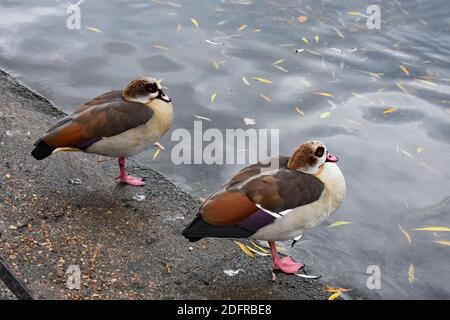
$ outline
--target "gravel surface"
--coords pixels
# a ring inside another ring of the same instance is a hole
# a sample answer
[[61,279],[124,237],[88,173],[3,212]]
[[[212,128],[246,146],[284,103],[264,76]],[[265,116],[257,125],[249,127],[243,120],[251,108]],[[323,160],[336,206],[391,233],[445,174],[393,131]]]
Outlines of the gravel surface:
[[[205,239],[191,245],[180,233],[193,216],[199,203],[155,171],[137,166],[133,161],[128,162],[130,174],[146,177],[146,186],[141,188],[119,185],[114,180],[118,170],[116,161],[97,161],[102,158],[92,155],[69,153],[55,155],[42,161],[37,161],[30,156],[33,143],[56,119],[64,115],[43,98],[22,86],[9,76],[0,71],[0,252],[39,298],[46,299],[326,299],[328,295],[323,291],[324,285],[318,281],[279,274],[276,281],[272,281],[269,257],[248,257],[231,240]],[[81,270],[81,289],[71,290],[67,286],[67,267],[77,265]],[[13,299],[11,293],[0,283],[0,299]],[[244,269],[238,275],[231,277],[223,272],[227,269]],[[138,196],[145,196],[145,200],[137,201]]]

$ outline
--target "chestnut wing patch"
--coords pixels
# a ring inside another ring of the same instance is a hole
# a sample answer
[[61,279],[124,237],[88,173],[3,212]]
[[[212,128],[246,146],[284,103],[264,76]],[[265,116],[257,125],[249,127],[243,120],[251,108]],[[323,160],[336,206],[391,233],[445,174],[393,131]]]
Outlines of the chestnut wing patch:
[[79,107],[73,114],[62,119],[50,129],[47,132],[42,139],[49,145],[53,147],[76,147],[81,149],[85,149],[95,142],[104,137],[110,137],[147,123],[153,117],[153,111],[145,105],[140,103],[130,102],[122,99],[121,91],[113,91],[98,97]]
[[217,192],[208,198],[200,207],[198,216],[183,230],[183,235],[191,241],[196,241],[204,237],[249,237],[261,228],[272,223],[276,218],[266,210],[273,212],[280,212],[298,207],[318,200],[323,192],[324,187],[321,181],[315,177],[298,171],[281,168],[273,174],[255,174],[241,183],[236,177],[243,177],[246,172],[254,172],[254,168],[249,167],[243,170],[233,177],[228,187]]
[[308,204],[318,200],[323,192],[324,186],[322,182],[315,176],[294,170],[281,168],[274,175],[262,175],[256,178],[250,179],[243,184],[240,189],[251,201],[272,212],[280,212]]

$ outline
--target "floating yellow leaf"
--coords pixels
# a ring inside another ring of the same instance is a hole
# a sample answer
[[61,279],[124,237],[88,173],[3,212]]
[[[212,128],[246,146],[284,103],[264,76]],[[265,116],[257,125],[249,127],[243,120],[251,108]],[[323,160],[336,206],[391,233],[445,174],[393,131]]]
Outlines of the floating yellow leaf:
[[160,152],[161,149],[158,148],[155,152],[153,156],[153,160],[154,160],[159,156]]
[[305,23],[308,19],[308,17],[303,15],[299,16],[298,15],[297,20],[301,23]]
[[320,36],[318,35],[315,36],[315,40],[318,44],[320,40]]
[[213,64],[217,71],[218,70],[219,70],[220,67],[219,64],[214,61],[213,60]]
[[300,115],[304,116],[305,114],[302,110],[297,107],[295,107],[295,109]]
[[211,96],[210,101],[211,99],[211,103],[214,103],[215,99],[216,99],[217,93],[213,93]]
[[191,21],[193,25],[197,28],[199,27],[199,24],[197,20],[193,18],[191,18]]
[[280,59],[276,61],[271,65],[276,65],[281,63],[285,61],[285,59]]
[[209,121],[211,122],[212,120],[206,117],[201,116],[197,115],[193,115],[196,116],[194,117],[200,120],[204,120]]
[[410,245],[411,243],[411,239],[412,241],[411,237],[407,231],[403,229],[403,228],[399,223],[399,228],[402,233],[407,240]]
[[400,65],[400,67],[401,71],[407,75],[408,76],[409,76],[409,72],[408,68],[402,65]]
[[421,147],[417,147],[416,149],[416,153],[419,154],[423,152],[424,150],[425,149]]
[[320,114],[320,118],[323,119],[328,118],[331,114],[331,112],[327,111],[328,112],[324,112]]
[[155,44],[152,46],[158,49],[165,50],[169,50],[169,48],[167,47]]
[[279,70],[284,72],[288,72],[288,70],[283,67],[280,67],[282,66],[272,64],[273,67]]
[[245,245],[238,241],[234,241],[241,249],[245,253],[251,257],[255,257],[254,253],[251,252]]
[[408,280],[411,286],[412,286],[415,280],[415,269],[413,264],[410,264],[409,268],[408,269]]
[[259,77],[253,77],[252,79],[259,82],[267,84],[272,84],[272,81],[271,80]]
[[244,24],[240,26],[238,30],[239,31],[241,31],[245,29],[246,27],[247,29],[247,24]]
[[302,39],[307,45],[309,42],[309,40],[307,38],[303,37]]
[[385,109],[383,112],[383,114],[387,114],[395,112],[397,109],[396,107],[390,107],[392,108]]
[[356,15],[361,16],[363,15],[359,12],[348,12],[349,15]]
[[330,93],[326,92],[314,92],[314,94],[326,97],[334,97],[334,95]]
[[260,94],[261,97],[268,102],[269,102],[273,101],[267,96],[263,94]]
[[450,241],[446,240],[432,240],[433,243],[435,243],[446,246],[450,246]]
[[326,227],[329,228],[337,227],[341,226],[351,224],[353,223],[349,221],[338,221]]
[[101,33],[103,32],[99,29],[94,27],[85,27],[86,29],[93,32]]
[[450,232],[450,228],[446,227],[438,226],[427,226],[429,227],[425,227],[413,229],[413,230],[422,231],[440,232]]
[[243,77],[242,75],[242,80],[244,83],[244,85],[245,83],[248,87],[250,84],[244,75]]

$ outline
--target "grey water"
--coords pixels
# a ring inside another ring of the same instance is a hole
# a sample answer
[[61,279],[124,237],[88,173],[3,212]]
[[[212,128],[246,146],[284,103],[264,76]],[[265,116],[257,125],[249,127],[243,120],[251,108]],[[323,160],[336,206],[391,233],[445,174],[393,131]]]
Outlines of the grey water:
[[[346,178],[348,194],[341,208],[319,227],[304,236],[303,241],[294,247],[293,255],[335,286],[351,289],[349,296],[387,299],[450,298],[450,262],[449,233],[411,230],[417,228],[431,226],[450,227],[450,68],[450,4],[447,0],[369,1],[288,1],[236,0],[232,1],[180,0],[82,1],[78,5],[80,12],[80,30],[67,27],[69,0],[16,1],[0,0],[0,67],[8,72],[67,112],[93,97],[109,90],[121,88],[134,76],[144,74],[163,80],[176,112],[173,128],[185,128],[192,132],[196,116],[209,118],[201,121],[204,128],[280,129],[280,152],[287,155],[301,142],[311,139],[321,139],[340,160],[339,165]],[[170,150],[176,143],[167,134],[160,142],[167,148],[153,161],[154,149],[137,156],[140,163],[160,171],[172,181],[197,196],[205,196],[225,182],[241,165],[176,165],[171,161]],[[380,29],[368,29],[366,8],[373,3],[380,6]],[[380,269],[381,286],[371,290],[367,268],[373,265]],[[335,221],[347,221],[352,223],[327,229]],[[255,125],[245,125],[244,117],[255,119]],[[271,83],[257,82],[254,77],[269,79]],[[411,237],[411,244],[401,229]]]

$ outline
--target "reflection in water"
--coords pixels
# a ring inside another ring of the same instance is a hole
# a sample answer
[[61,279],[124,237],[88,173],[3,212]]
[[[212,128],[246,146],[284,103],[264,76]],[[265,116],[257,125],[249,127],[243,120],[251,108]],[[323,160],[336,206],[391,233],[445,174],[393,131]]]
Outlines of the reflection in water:
[[[176,109],[174,128],[193,128],[194,114],[212,119],[203,128],[244,128],[243,117],[256,119],[256,128],[280,128],[281,153],[289,154],[297,144],[312,138],[322,139],[341,160],[340,166],[347,179],[348,196],[340,210],[324,225],[304,237],[308,241],[296,246],[294,254],[333,284],[353,289],[350,295],[389,298],[448,298],[450,289],[448,248],[431,241],[448,240],[447,234],[410,230],[419,227],[434,225],[448,226],[449,196],[450,78],[448,64],[450,45],[448,18],[448,1],[398,1],[381,4],[381,30],[367,30],[364,14],[371,1],[351,3],[331,1],[193,1],[85,1],[81,6],[82,30],[68,30],[65,25],[66,13],[63,1],[4,1],[0,6],[0,66],[13,74],[66,111],[103,92],[121,87],[139,73],[163,79]],[[155,162],[151,151],[138,157],[141,163],[157,169],[195,194],[203,196],[224,182],[240,166],[172,165],[169,152],[163,152]],[[382,273],[382,290],[369,290],[366,286],[368,265],[378,265]],[[351,220],[352,224],[329,229],[324,226],[338,220]],[[410,285],[407,272],[411,263],[415,266],[415,282]],[[253,77],[269,78],[273,84],[255,82]],[[410,245],[400,230],[399,224],[412,237]],[[173,143],[168,135],[162,142],[169,150]],[[218,93],[213,104],[209,99],[213,93]],[[198,28],[192,24],[191,17],[198,23]],[[86,28],[97,28],[102,32],[95,32]],[[328,118],[319,116],[328,111]]]

